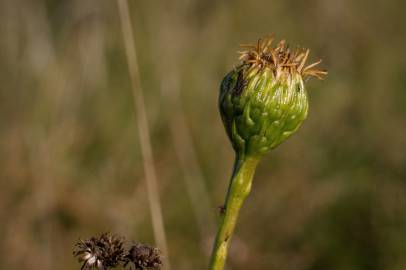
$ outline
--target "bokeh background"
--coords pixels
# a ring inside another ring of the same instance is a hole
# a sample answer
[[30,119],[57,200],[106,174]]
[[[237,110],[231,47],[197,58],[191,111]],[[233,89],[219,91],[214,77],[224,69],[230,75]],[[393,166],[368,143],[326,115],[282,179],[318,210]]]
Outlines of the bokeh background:
[[[292,46],[299,44],[311,49],[311,60],[323,59],[322,66],[330,72],[324,81],[310,80],[307,85],[311,103],[309,117],[297,134],[262,160],[256,175],[252,192],[243,208],[228,263],[228,269],[327,270],[404,270],[406,266],[406,39],[403,20],[406,2],[399,0],[388,1],[312,0],[307,1],[261,0],[210,1],[200,0],[149,1],[129,0],[153,150],[172,270],[205,269],[220,205],[223,201],[234,157],[217,112],[217,97],[220,80],[235,65],[240,43],[254,42],[260,37],[273,32],[277,38],[286,38]],[[79,265],[71,254],[76,240],[108,231],[121,234],[130,239],[153,244],[154,240],[139,142],[136,116],[116,0],[4,0],[0,5],[0,269],[80,269]]]

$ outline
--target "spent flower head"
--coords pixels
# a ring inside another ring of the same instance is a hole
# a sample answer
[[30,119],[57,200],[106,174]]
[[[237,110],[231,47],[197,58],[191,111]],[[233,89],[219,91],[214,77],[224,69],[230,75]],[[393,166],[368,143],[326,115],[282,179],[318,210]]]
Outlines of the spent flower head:
[[152,269],[156,270],[161,268],[162,264],[162,257],[160,251],[156,248],[147,245],[141,244],[136,244],[131,247],[126,258],[126,263],[134,263],[135,269],[142,270]]
[[241,63],[224,77],[220,89],[219,106],[222,119],[227,133],[237,154],[241,156],[261,156],[284,141],[298,129],[307,116],[308,108],[308,101],[304,81],[307,77],[315,77],[321,80],[328,72],[315,68],[322,60],[306,65],[310,50],[299,48],[292,51],[283,39],[273,47],[273,36],[258,40],[257,44],[241,45],[245,50],[239,52]]
[[124,238],[106,233],[98,237],[94,237],[84,240],[79,240],[79,242],[75,244],[76,250],[73,252],[74,256],[78,258],[79,262],[84,262],[80,270],[89,270],[95,268],[99,270],[108,270],[116,267],[120,265],[125,267],[129,264],[134,265],[136,270],[156,270],[161,268],[162,264],[162,257],[159,249],[146,245],[137,243],[130,246],[128,251],[124,247]]
[[78,260],[83,263],[81,270],[89,270],[93,268],[100,270],[107,270],[113,268],[117,266],[124,261],[125,253],[123,245],[123,238],[105,233],[98,237],[93,237],[89,239],[84,240],[80,240],[76,245],[76,249],[73,253],[75,257],[78,257]]

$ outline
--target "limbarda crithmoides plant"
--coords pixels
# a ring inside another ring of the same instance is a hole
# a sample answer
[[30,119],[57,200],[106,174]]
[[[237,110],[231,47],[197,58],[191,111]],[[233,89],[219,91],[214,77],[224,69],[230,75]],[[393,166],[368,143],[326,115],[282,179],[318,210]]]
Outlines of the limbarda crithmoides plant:
[[[231,179],[224,204],[221,208],[221,216],[209,266],[209,270],[224,270],[228,249],[242,204],[250,192],[253,178],[257,166],[262,157],[279,145],[295,133],[307,117],[309,105],[305,83],[310,76],[320,79],[328,72],[315,68],[322,60],[306,65],[310,50],[301,48],[291,49],[284,40],[274,43],[274,37],[268,37],[258,40],[257,44],[242,45],[243,49],[240,53],[240,63],[226,75],[221,83],[218,102],[222,121],[235,153],[235,161]],[[119,266],[140,269],[159,269],[162,265],[162,256],[158,249],[147,245],[135,244],[126,248],[123,238],[107,234],[77,242],[74,254],[82,263],[82,270],[89,270],[93,268],[104,270],[112,269]]]

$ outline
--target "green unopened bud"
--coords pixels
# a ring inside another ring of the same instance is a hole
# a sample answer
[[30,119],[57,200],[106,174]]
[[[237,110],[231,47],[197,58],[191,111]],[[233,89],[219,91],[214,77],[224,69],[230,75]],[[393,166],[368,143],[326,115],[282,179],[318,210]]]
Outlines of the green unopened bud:
[[310,50],[300,49],[291,51],[283,39],[276,47],[272,47],[272,38],[257,41],[257,45],[247,45],[248,50],[241,52],[242,64],[227,74],[221,85],[219,100],[220,111],[225,128],[235,150],[240,155],[259,156],[264,154],[284,141],[295,132],[306,118],[308,110],[308,102],[306,90],[304,84],[304,79],[309,76],[314,76],[321,79],[327,72],[313,68],[322,61],[316,62],[304,68]]

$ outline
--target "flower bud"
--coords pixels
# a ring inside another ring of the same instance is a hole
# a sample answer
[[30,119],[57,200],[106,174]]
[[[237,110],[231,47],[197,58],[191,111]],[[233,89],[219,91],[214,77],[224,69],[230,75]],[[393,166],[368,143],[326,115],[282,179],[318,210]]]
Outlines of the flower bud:
[[304,82],[305,77],[313,76],[321,79],[327,72],[313,68],[321,62],[321,60],[306,67],[304,67],[310,50],[298,49],[291,51],[283,39],[276,47],[272,47],[273,38],[267,38],[259,41],[256,45],[244,45],[248,50],[240,52],[242,61],[240,65],[226,75],[222,82],[220,89],[219,104],[221,116],[227,133],[237,154],[244,156],[260,156],[279,145],[295,132],[306,118],[308,110],[308,100]]

